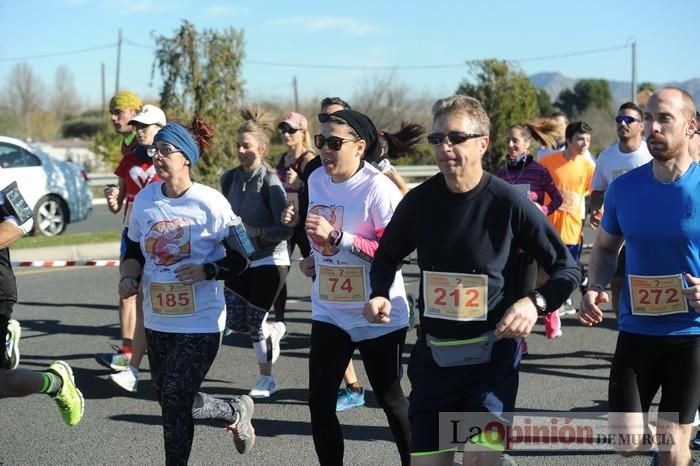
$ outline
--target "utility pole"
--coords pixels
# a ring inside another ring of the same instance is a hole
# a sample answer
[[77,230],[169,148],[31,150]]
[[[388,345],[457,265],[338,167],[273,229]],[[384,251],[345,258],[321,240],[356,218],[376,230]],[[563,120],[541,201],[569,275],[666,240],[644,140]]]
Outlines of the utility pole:
[[118,34],[117,51],[116,74],[115,90],[115,94],[119,92],[120,68],[121,53],[122,39],[122,32],[119,28]]
[[101,62],[101,96],[102,94],[101,104],[102,114],[104,115],[106,112],[105,106],[106,102],[105,76],[105,64]]
[[299,112],[298,94],[298,90],[297,79],[295,75],[293,78],[293,84],[294,100],[294,104],[295,112]]
[[632,62],[632,66],[631,89],[631,102],[637,103],[637,69],[636,56],[636,41],[637,40],[633,39],[631,44]]

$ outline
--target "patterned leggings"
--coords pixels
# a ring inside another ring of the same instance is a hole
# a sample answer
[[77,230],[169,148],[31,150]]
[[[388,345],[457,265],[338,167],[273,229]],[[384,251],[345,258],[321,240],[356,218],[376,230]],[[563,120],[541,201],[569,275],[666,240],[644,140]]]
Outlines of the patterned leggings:
[[167,333],[146,329],[148,352],[153,384],[162,412],[166,466],[186,465],[190,454],[194,433],[194,424],[191,412],[194,398],[216,356],[221,340],[221,333],[183,334]]

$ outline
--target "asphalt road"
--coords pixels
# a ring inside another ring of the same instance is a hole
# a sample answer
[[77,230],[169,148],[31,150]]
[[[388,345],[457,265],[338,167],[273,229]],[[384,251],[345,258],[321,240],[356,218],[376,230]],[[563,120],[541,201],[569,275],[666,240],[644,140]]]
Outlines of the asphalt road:
[[106,205],[100,204],[93,204],[91,212],[87,219],[76,223],[69,223],[65,233],[77,233],[100,232],[112,230],[118,230],[122,228],[122,213],[112,214],[108,209]]
[[[86,412],[83,422],[70,429],[61,422],[53,401],[42,395],[0,401],[0,465],[81,464],[162,464],[163,456],[159,409],[149,389],[149,375],[145,361],[140,392],[134,396],[110,385],[107,372],[93,360],[95,353],[109,350],[109,343],[118,343],[119,336],[116,291],[117,270],[108,268],[66,268],[62,269],[22,269],[18,271],[20,301],[13,316],[23,323],[22,368],[43,369],[55,359],[67,360],[74,368],[77,382],[86,397]],[[290,334],[282,343],[282,355],[274,369],[282,388],[271,399],[257,403],[254,424],[259,438],[251,454],[243,456],[237,454],[229,437],[218,422],[197,424],[190,464],[308,465],[317,464],[312,443],[307,402],[307,364],[310,324],[307,281],[294,267],[290,276],[290,300],[287,319]],[[607,409],[607,376],[616,334],[613,321],[609,319],[601,327],[590,329],[580,326],[573,316],[563,317],[563,337],[552,341],[544,339],[542,326],[528,339],[530,354],[521,365],[520,388],[517,405],[520,411],[550,411],[573,412],[603,411]],[[339,414],[345,437],[345,462],[350,465],[398,465],[398,457],[383,415],[368,386],[368,406]],[[227,336],[203,387],[207,393],[222,397],[248,392],[256,379],[255,355],[246,336]],[[520,465],[649,465],[649,458],[621,459],[607,452],[558,451],[513,452]],[[415,267],[407,267],[406,276],[410,293],[416,291],[417,276]],[[357,364],[361,382],[368,384],[361,364]],[[415,332],[410,332],[407,348],[409,352],[415,340]],[[404,392],[409,393],[408,381],[403,378]]]

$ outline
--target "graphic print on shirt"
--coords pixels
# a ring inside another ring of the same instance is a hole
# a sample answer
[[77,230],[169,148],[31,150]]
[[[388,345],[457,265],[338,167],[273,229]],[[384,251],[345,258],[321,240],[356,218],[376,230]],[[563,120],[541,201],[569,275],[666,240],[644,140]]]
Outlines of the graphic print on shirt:
[[145,238],[144,243],[146,251],[152,258],[156,265],[170,266],[190,256],[191,248],[190,242],[191,232],[190,233],[191,225],[187,222],[181,219],[177,219],[172,221],[164,220],[153,224]]
[[136,185],[141,189],[151,182],[156,175],[155,168],[153,165],[148,166],[148,168],[144,170],[143,166],[139,165],[133,165],[129,170],[129,176]]
[[[343,224],[344,206],[331,205],[329,206],[317,204],[309,209],[309,213],[321,216],[327,220],[333,228],[342,230]],[[333,256],[337,254],[340,248],[331,245],[326,241],[318,242],[309,238],[313,248],[318,251],[324,256]]]

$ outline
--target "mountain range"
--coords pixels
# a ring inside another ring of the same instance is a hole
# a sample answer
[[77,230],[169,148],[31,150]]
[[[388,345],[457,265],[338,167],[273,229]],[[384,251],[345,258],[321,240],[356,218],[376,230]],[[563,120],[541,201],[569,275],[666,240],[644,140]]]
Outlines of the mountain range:
[[[549,95],[553,102],[557,100],[559,93],[563,90],[567,88],[573,89],[578,79],[569,78],[557,72],[544,72],[529,76],[529,80],[537,87],[544,89]],[[620,81],[609,81],[609,85],[614,103],[618,104],[630,100],[631,95],[630,82]],[[658,87],[665,85],[673,85],[687,90],[693,97],[695,101],[700,104],[700,77],[681,82],[653,83]]]

